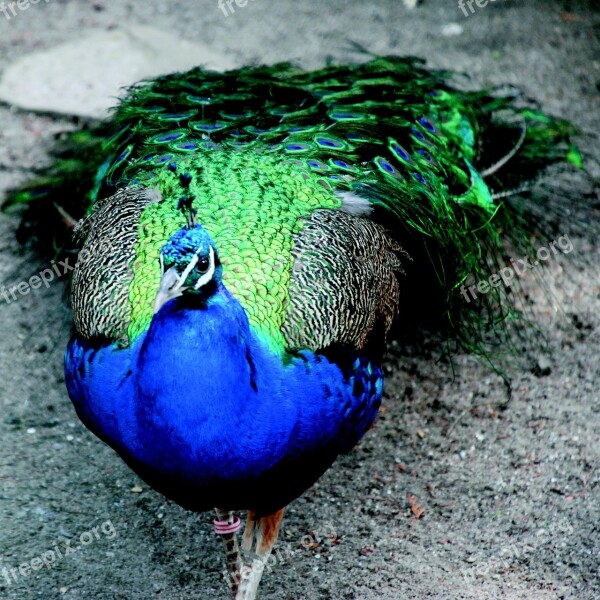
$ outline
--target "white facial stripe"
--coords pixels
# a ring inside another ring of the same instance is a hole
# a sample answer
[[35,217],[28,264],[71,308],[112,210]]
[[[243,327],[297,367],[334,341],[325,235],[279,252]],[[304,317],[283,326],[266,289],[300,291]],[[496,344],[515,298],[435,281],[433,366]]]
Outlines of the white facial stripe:
[[200,277],[196,285],[195,284],[195,289],[199,289],[205,285],[210,281],[211,281],[215,271],[215,264],[214,251],[211,245],[209,249],[209,267],[206,273]]
[[191,272],[197,263],[199,259],[197,252],[202,248],[200,246],[188,264],[180,277],[178,285],[179,287],[183,286],[188,276]]

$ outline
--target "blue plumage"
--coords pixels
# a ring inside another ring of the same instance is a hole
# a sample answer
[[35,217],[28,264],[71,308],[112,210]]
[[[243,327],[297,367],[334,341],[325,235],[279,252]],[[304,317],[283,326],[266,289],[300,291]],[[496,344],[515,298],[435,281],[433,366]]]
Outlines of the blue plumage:
[[[346,368],[313,351],[301,351],[282,362],[251,329],[244,309],[222,284],[220,266],[196,293],[177,295],[161,305],[147,332],[127,348],[117,349],[111,344],[96,344],[75,338],[69,343],[65,363],[68,390],[80,418],[94,433],[114,448],[149,484],[182,505],[199,512],[216,506],[229,509],[249,509],[265,515],[280,509],[310,486],[341,452],[351,449],[372,423],[382,398],[382,370],[356,355],[345,359]],[[190,230],[180,230],[162,249],[166,269],[175,264],[184,270],[195,252],[206,258],[213,247],[203,228],[197,226]]]

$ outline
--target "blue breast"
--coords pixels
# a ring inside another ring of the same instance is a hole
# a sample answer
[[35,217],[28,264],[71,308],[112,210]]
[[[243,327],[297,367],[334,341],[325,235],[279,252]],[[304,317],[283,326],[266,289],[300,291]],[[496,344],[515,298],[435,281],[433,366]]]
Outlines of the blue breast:
[[280,508],[306,490],[329,467],[339,453],[350,450],[370,426],[380,405],[383,383],[381,370],[356,354],[344,367],[309,350],[282,358],[271,353],[266,344],[253,334],[242,306],[223,286],[203,305],[194,305],[184,297],[169,301],[156,314],[147,332],[125,349],[106,343],[96,344],[76,338],[70,341],[64,362],[68,392],[82,421],[91,431],[115,449],[132,468],[154,488],[192,511],[214,508],[251,509],[266,513]]

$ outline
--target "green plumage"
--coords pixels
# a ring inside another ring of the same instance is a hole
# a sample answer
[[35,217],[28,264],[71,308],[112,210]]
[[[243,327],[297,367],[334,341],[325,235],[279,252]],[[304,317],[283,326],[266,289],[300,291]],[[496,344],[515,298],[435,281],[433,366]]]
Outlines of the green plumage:
[[[286,319],[299,256],[294,252],[306,220],[318,209],[341,209],[344,198],[359,204],[358,211],[381,223],[415,260],[427,260],[446,299],[449,320],[459,327],[466,308],[453,300],[457,287],[469,277],[486,278],[490,266],[486,258],[499,250],[498,229],[504,227],[518,244],[527,238],[518,214],[495,195],[534,179],[551,161],[567,158],[576,165],[580,157],[567,143],[571,128],[563,121],[552,119],[529,107],[519,107],[511,95],[452,90],[448,73],[426,71],[416,59],[380,58],[360,66],[330,67],[307,74],[286,64],[216,74],[198,69],[168,76],[133,88],[106,125],[67,138],[60,161],[33,184],[10,195],[9,204],[33,201],[38,217],[48,196],[76,218],[98,201],[125,187],[157,189],[164,201],[139,205],[132,252],[112,260],[128,261],[123,283],[128,293],[105,294],[107,303],[117,296],[120,312],[105,332],[126,343],[143,331],[153,317],[152,302],[160,278],[159,249],[187,220],[182,206],[190,206],[215,242],[224,267],[224,284],[242,303],[253,327],[281,352],[294,336],[281,332]],[[518,151],[504,168],[484,179],[479,173],[517,145],[522,131],[526,131]],[[319,303],[318,292],[301,295],[303,304]],[[328,227],[329,243],[336,249],[334,228]],[[365,244],[381,236],[375,232],[362,240]],[[115,208],[111,218],[119,219],[119,206]],[[313,264],[328,263],[321,255]],[[385,251],[399,256],[397,247]],[[385,266],[377,275],[394,270]]]
[[[142,213],[136,259],[140,263],[130,289],[132,316],[129,337],[136,337],[148,324],[152,317],[152,302],[162,274],[157,268],[159,251],[166,240],[185,224],[185,217],[178,208],[178,201],[187,194],[192,196],[197,219],[212,237],[219,249],[219,255],[224,268],[224,283],[243,305],[253,326],[269,340],[275,349],[283,349],[284,343],[281,331],[293,263],[292,256],[293,234],[299,231],[302,219],[318,208],[338,208],[342,202],[328,189],[320,186],[314,177],[306,177],[292,164],[260,149],[224,150],[209,150],[178,159],[176,172],[165,170],[157,172],[151,183],[167,200],[151,205]],[[189,173],[192,178],[188,189],[181,189],[180,175]]]

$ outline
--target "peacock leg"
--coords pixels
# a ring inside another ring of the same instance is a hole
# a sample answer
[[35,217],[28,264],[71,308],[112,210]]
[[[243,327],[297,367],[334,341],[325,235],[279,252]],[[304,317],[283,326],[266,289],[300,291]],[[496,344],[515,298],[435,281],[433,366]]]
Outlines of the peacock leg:
[[242,542],[243,550],[251,556],[251,563],[242,567],[240,584],[234,600],[255,600],[258,588],[266,563],[277,540],[284,513],[284,508],[269,515],[257,518],[253,511],[248,511],[248,516]]
[[226,552],[227,566],[226,579],[231,589],[233,597],[237,598],[236,594],[240,583],[242,564],[242,560],[237,536],[237,532],[240,527],[240,519],[230,511],[216,509],[217,518],[214,520],[215,532],[223,538],[225,544]]

